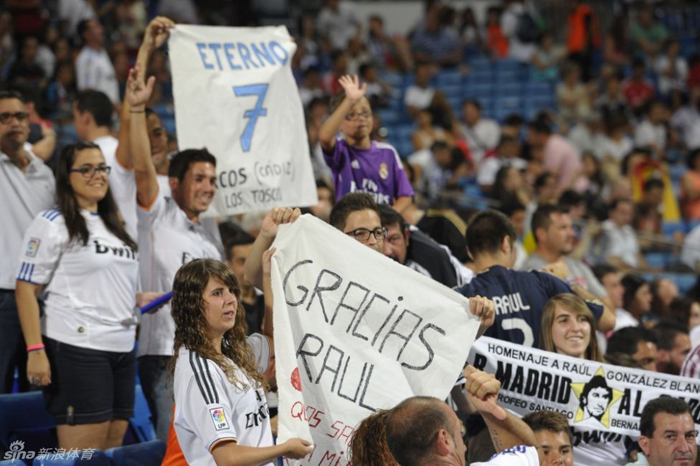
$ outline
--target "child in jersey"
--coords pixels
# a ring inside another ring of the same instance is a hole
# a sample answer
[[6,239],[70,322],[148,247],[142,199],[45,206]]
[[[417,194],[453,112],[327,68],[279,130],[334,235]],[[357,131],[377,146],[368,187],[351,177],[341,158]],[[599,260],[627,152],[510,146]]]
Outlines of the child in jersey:
[[295,437],[280,445],[274,445],[271,432],[269,414],[263,388],[263,377],[257,370],[252,350],[247,343],[244,311],[240,299],[240,285],[225,263],[211,259],[197,259],[181,267],[175,277],[173,286],[172,315],[176,325],[174,351],[170,366],[174,379],[175,412],[173,422],[180,446],[188,464],[208,465],[227,464],[235,457],[239,465],[274,465],[278,455],[300,460],[312,451],[311,443]]
[[[410,203],[414,193],[395,148],[389,144],[373,141],[369,138],[373,127],[372,109],[365,95],[366,83],[360,86],[358,76],[343,76],[339,81],[343,89],[331,102],[332,114],[319,129],[319,137],[325,160],[333,173],[337,200],[349,192],[361,191],[370,193],[378,204],[388,204],[401,213]],[[343,132],[343,137],[335,139],[339,130]]]

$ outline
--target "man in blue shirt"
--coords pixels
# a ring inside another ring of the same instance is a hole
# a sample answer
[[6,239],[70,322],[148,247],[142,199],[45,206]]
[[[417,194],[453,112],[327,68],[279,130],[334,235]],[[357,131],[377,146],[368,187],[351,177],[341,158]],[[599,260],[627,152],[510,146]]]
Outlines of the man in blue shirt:
[[478,213],[469,223],[466,234],[467,246],[477,272],[476,277],[468,284],[456,290],[466,296],[481,295],[494,301],[496,308],[495,322],[484,335],[532,347],[539,347],[541,315],[546,302],[555,295],[562,293],[575,293],[585,300],[597,321],[599,330],[604,331],[611,330],[615,324],[614,312],[595,298],[592,294],[574,283],[568,268],[561,262],[550,264],[543,269],[548,273],[536,271],[526,272],[510,270],[515,260],[515,250],[513,246],[516,240],[516,234],[507,217],[501,213],[493,210]]

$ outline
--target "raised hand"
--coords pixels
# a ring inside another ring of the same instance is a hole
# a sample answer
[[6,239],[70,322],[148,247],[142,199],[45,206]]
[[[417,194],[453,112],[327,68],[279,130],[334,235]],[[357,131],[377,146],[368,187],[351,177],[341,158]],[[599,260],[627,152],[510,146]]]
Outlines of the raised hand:
[[281,224],[294,222],[301,214],[300,209],[284,208],[273,208],[263,219],[260,234],[268,238],[274,238],[277,234],[278,226]]
[[497,396],[502,384],[496,379],[494,375],[478,370],[472,366],[467,366],[464,371],[464,375],[467,380],[466,385],[467,397],[469,401],[479,412],[489,414],[500,420],[505,420],[507,415],[505,411],[497,402]]
[[161,47],[169,36],[170,29],[171,29],[176,25],[173,21],[166,17],[162,16],[158,16],[151,21],[147,27],[144,35],[143,44],[152,50]]
[[155,81],[155,77],[151,76],[146,83],[140,75],[138,65],[129,71],[126,89],[126,98],[132,108],[146,105],[152,94]]
[[345,75],[340,78],[339,81],[345,92],[346,98],[353,104],[357,103],[365,94],[367,86],[366,82],[360,85],[358,75]]

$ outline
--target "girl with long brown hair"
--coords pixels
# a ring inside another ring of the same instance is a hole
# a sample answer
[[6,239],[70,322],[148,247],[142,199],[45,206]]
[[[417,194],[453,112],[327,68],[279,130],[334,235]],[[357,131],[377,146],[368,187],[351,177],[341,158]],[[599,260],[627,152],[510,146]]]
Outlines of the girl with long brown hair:
[[244,311],[240,299],[240,285],[225,263],[210,259],[197,259],[183,266],[176,274],[173,286],[172,315],[176,325],[174,351],[171,367],[174,377],[175,412],[174,425],[179,443],[188,463],[207,465],[273,465],[275,457],[284,456],[294,459],[304,458],[312,449],[309,442],[295,438],[280,445],[274,445],[270,428],[269,412],[264,392],[264,379],[257,369],[252,351],[247,343]]

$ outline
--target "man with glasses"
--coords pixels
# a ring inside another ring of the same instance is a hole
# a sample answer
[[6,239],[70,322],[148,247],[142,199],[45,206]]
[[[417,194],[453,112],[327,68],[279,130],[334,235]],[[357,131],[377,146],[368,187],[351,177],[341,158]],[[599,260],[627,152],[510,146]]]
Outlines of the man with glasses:
[[697,457],[697,445],[696,441],[698,433],[691,415],[689,406],[685,401],[667,396],[662,396],[646,403],[640,419],[640,431],[641,435],[638,442],[645,456],[649,466],[691,466],[695,464]]
[[[31,150],[31,146],[27,141],[29,133],[29,116],[22,95],[16,92],[2,91],[0,95],[0,200],[0,214],[4,223],[2,237],[0,244],[0,272],[0,394],[12,392],[15,368],[19,371],[18,383],[20,391],[26,391],[28,387],[26,372],[26,349],[20,326],[15,298],[16,274],[20,249],[25,231],[38,213],[51,207],[54,203],[55,183],[52,172]],[[37,251],[28,249],[25,254],[31,257]]]

